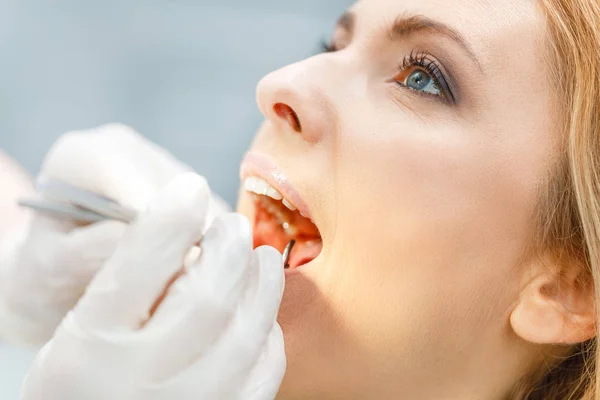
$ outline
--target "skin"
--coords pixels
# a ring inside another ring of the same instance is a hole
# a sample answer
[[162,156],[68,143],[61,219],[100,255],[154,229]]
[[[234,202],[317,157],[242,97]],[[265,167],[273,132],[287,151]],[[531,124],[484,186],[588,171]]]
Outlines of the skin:
[[[361,0],[350,9],[355,19],[351,33],[347,21],[336,28],[332,40],[337,52],[320,54],[269,74],[258,85],[258,103],[266,118],[250,150],[267,154],[283,169],[310,208],[324,241],[321,256],[288,276],[279,321],[284,332],[288,365],[279,399],[505,399],[514,384],[541,363],[540,354],[550,354],[556,338],[565,334],[561,320],[550,312],[534,326],[528,324],[525,314],[546,315],[536,301],[555,275],[542,273],[538,259],[526,255],[536,230],[533,217],[540,188],[558,158],[560,135],[552,111],[553,95],[543,61],[544,17],[536,2],[517,0]],[[449,103],[434,95],[426,96],[398,84],[402,62],[411,51],[426,52],[453,81],[451,87],[457,103]],[[389,31],[398,17],[420,15],[449,26],[463,38],[464,46],[446,34],[426,28],[392,39]],[[273,109],[280,102],[298,115],[300,131]],[[253,206],[249,195],[241,191],[238,210],[253,220]],[[541,339],[534,332],[552,323],[558,323],[556,335]],[[541,298],[544,305],[556,306],[556,299]],[[538,305],[528,307],[523,297]]]

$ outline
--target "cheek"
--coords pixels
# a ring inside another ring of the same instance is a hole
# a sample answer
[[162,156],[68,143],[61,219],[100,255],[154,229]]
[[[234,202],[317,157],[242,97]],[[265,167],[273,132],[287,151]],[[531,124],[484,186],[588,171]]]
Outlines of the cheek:
[[523,250],[531,234],[531,215],[535,197],[535,180],[515,175],[505,151],[484,141],[483,135],[450,126],[438,127],[404,121],[394,129],[383,125],[345,131],[337,158],[338,167],[343,173],[336,187],[339,201],[335,240],[332,246],[332,256],[340,270],[332,296],[348,314],[352,329],[369,336],[375,349],[400,340],[407,343],[430,342],[437,337],[453,335],[456,340],[466,340],[492,318],[504,313],[514,293],[506,288],[513,280]]
[[[432,257],[443,254],[447,264],[460,263],[464,258],[483,257],[491,250],[510,249],[517,253],[527,244],[533,229],[532,215],[537,195],[537,188],[543,167],[538,159],[528,159],[524,152],[478,132],[468,131],[459,125],[437,126],[407,119],[395,125],[385,124],[346,131],[336,154],[336,169],[340,171],[336,181],[337,215],[346,217],[336,219],[338,237],[347,237],[355,249],[384,249],[396,259],[405,259],[418,254],[419,263],[423,262],[423,255],[433,250]],[[530,165],[539,165],[538,171],[532,171]]]

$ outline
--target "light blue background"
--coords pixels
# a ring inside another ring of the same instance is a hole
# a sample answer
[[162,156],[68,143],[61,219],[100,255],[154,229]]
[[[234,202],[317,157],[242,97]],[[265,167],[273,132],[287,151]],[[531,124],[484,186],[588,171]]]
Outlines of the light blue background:
[[255,85],[265,73],[319,51],[319,40],[327,38],[338,15],[349,4],[350,0],[254,1],[230,0],[215,2],[192,0],[38,0],[32,1],[0,0],[0,147],[12,154],[32,172],[36,172],[45,153],[61,132],[116,121],[126,123],[166,148],[207,176],[215,191],[230,201],[235,201],[238,163],[261,120],[255,101]]
[[[261,120],[254,98],[254,87],[262,76],[272,70],[310,55],[319,50],[319,41],[327,38],[337,17],[352,1],[348,0],[249,1],[237,0],[208,1],[191,0],[0,0],[0,147],[15,157],[33,174],[37,172],[43,157],[51,144],[63,131],[92,127],[107,122],[122,122],[130,125],[206,176],[214,190],[233,204],[238,186],[238,163]],[[0,345],[0,400],[17,399],[19,382],[33,354]]]

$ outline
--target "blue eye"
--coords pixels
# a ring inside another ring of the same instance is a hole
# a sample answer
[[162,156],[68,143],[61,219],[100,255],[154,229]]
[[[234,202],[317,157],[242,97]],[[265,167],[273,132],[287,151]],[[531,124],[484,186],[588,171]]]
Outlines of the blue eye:
[[393,79],[399,85],[410,90],[422,95],[429,96],[439,99],[447,103],[456,103],[456,100],[448,84],[444,74],[438,65],[438,63],[425,53],[415,53],[414,51],[407,55],[399,66],[399,71]]
[[411,73],[410,73],[402,84],[411,89],[428,93],[435,95],[442,95],[443,93],[439,88],[435,81],[428,72],[424,71],[420,69],[416,69]]

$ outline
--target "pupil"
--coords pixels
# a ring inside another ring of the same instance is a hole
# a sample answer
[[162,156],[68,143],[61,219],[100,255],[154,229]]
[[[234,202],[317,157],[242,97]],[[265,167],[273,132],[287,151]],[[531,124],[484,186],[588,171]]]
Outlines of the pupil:
[[422,71],[417,70],[409,75],[407,82],[407,86],[413,89],[418,90],[422,90],[428,86],[431,81],[431,77]]

